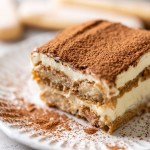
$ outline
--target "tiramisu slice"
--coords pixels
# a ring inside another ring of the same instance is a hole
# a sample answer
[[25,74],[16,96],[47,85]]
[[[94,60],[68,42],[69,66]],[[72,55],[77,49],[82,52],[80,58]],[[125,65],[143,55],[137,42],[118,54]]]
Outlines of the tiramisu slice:
[[139,113],[144,110],[148,110],[148,103],[150,99],[150,32],[143,30],[129,28],[118,23],[114,23],[105,21],[98,20],[96,21],[92,21],[67,29],[58,35],[52,40],[46,44],[38,48],[32,53],[33,75],[39,86],[41,91],[41,99],[49,106],[53,106],[70,113],[87,119],[91,124],[99,127],[111,133],[112,132],[126,122]]

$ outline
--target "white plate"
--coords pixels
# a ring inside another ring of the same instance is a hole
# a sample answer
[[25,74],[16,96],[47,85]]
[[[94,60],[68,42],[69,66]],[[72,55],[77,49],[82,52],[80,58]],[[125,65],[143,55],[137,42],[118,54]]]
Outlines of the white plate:
[[[35,137],[30,136],[40,131],[31,130],[27,132],[21,132],[25,129],[23,127],[15,126],[11,123],[5,122],[4,123],[2,115],[0,118],[0,126],[1,130],[11,138],[21,143],[33,148],[40,149],[73,149],[71,150],[80,149],[85,150],[89,149],[93,150],[106,149],[112,149],[114,146],[131,150],[150,150],[150,114],[148,113],[140,117],[135,117],[134,119],[111,135],[107,134],[100,130],[94,134],[90,135],[84,132],[85,128],[90,126],[86,121],[78,119],[72,116],[67,114],[67,115],[75,120],[75,121],[80,123],[79,127],[78,125],[72,124],[72,130],[68,132],[63,132],[62,134],[63,136],[59,138],[54,136],[45,135],[44,137],[39,135]],[[15,96],[16,91],[19,91],[20,95],[24,98],[42,105],[37,94],[38,92],[34,83],[31,79],[30,52],[35,48],[44,42],[49,40],[52,36],[48,33],[45,33],[39,36],[31,38],[16,45],[11,45],[11,52],[3,56],[0,60],[0,99],[4,99],[12,101],[14,99],[16,99],[16,94]],[[1,113],[2,106],[0,109],[0,115]],[[111,145],[111,148],[106,145]],[[46,140],[40,140],[44,138]],[[63,112],[58,111],[62,114]]]

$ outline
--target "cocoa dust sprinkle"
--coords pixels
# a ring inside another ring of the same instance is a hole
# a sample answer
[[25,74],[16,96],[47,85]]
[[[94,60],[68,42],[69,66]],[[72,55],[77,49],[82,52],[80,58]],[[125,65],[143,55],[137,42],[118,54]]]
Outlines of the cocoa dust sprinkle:
[[84,73],[93,75],[100,80],[102,78],[113,84],[118,74],[128,69],[130,65],[137,65],[139,58],[150,50],[150,32],[146,30],[138,29],[133,29],[125,26],[119,23],[115,23],[102,20],[93,20],[95,21],[90,21],[65,30],[56,36],[53,40],[36,49],[36,52],[45,54],[50,57],[57,58],[57,61],[64,62],[66,63],[74,69],[79,70]]
[[34,104],[27,103],[21,100],[20,102],[19,100],[19,106],[12,103],[12,102],[2,99],[0,101],[0,119],[1,119],[6,122],[17,125],[21,127],[22,126],[26,128],[31,128],[37,131],[37,130],[42,131],[40,134],[41,135],[49,132],[52,133],[59,129],[58,133],[57,131],[57,136],[59,136],[59,133],[60,132],[63,131],[70,131],[71,129],[71,127],[69,125],[69,120],[70,120],[65,114],[61,114],[53,110],[39,108]]

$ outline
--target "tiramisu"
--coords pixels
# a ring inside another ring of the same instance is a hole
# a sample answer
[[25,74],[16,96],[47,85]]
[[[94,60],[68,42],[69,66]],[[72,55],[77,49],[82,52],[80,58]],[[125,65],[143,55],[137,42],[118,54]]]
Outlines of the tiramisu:
[[114,23],[106,21],[98,20],[96,21],[92,21],[76,26],[69,28],[57,35],[54,39],[40,47],[36,48],[34,52],[31,55],[33,66],[33,76],[40,88],[41,92],[41,99],[49,106],[53,106],[70,113],[87,119],[92,125],[99,127],[111,133],[116,129],[144,110],[148,110],[148,103],[150,99],[150,32],[145,30],[129,28],[118,23]]

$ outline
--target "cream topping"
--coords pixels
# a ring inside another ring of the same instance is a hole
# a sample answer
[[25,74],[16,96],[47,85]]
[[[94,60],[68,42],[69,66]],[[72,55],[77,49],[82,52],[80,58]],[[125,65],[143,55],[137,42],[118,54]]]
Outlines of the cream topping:
[[137,77],[139,73],[143,71],[146,67],[150,66],[150,52],[149,52],[145,54],[140,58],[140,59],[138,63],[134,68],[134,66],[130,66],[128,70],[123,72],[117,76],[116,85],[117,88],[122,87],[129,81],[132,80]]
[[67,65],[62,65],[62,63],[60,63],[56,62],[53,58],[47,57],[46,55],[39,53],[33,53],[31,58],[32,60],[33,65],[35,65],[39,62],[43,63],[41,64],[47,67],[51,66],[52,67],[56,69],[57,70],[64,72],[71,80],[75,81],[80,80],[84,80],[86,79],[92,82],[93,81],[98,84],[102,85],[104,87],[106,94],[109,99],[110,95],[109,93],[113,91],[113,95],[110,96],[115,96],[119,94],[119,91],[117,89],[113,88],[110,89],[106,82],[104,81],[106,80],[99,80],[95,79],[93,76],[89,75],[80,73],[82,72],[76,71],[74,70]]
[[119,95],[119,91],[118,89],[119,87],[123,87],[128,81],[132,80],[138,76],[138,74],[142,72],[146,67],[150,66],[150,52],[147,53],[142,56],[136,66],[130,66],[128,70],[123,72],[117,76],[115,83],[116,83],[116,87],[114,87],[110,88],[108,84],[107,84],[105,80],[98,80],[91,75],[85,74],[80,73],[82,72],[76,71],[74,70],[67,65],[65,65],[61,63],[57,62],[52,58],[51,58],[44,54],[38,53],[36,53],[36,52],[32,54],[32,59],[33,65],[35,65],[39,62],[43,63],[41,64],[47,67],[50,66],[65,73],[70,79],[75,81],[80,80],[84,80],[86,79],[90,81],[93,81],[98,84],[102,85],[102,87],[104,87],[106,95],[108,98]]

